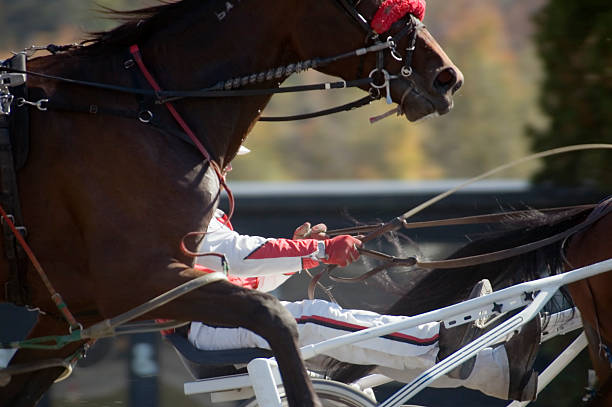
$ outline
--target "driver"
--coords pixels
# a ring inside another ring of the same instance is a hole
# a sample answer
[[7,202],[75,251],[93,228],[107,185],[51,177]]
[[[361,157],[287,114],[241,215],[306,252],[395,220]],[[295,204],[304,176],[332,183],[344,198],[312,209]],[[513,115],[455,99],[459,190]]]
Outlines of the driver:
[[[297,228],[292,239],[275,238],[241,235],[233,230],[224,212],[217,210],[199,247],[199,251],[224,253],[229,264],[230,280],[235,284],[267,292],[274,290],[294,274],[317,266],[320,262],[345,266],[359,258],[360,239],[345,235],[328,238],[324,223],[312,226],[307,222]],[[483,320],[449,329],[437,322],[428,323],[383,337],[368,340],[325,352],[327,356],[348,363],[379,366],[376,371],[401,382],[407,382],[472,340],[480,334]],[[435,387],[455,387],[464,386],[498,398],[524,401],[535,399],[537,387],[537,373],[532,369],[540,340],[540,320],[536,317],[533,322],[526,325],[506,343],[484,349],[478,355],[435,382]],[[295,318],[298,325],[300,346],[316,343],[350,332],[403,320],[404,316],[381,315],[370,311],[345,309],[334,303],[317,299],[282,303]],[[199,322],[192,322],[188,334],[189,341],[198,349],[213,350],[253,347],[270,349],[267,341],[247,329],[212,327]],[[217,258],[201,256],[197,258],[197,268],[223,271]],[[468,298],[473,298],[493,292],[489,281],[483,280],[475,286]],[[239,154],[249,152],[243,148]]]

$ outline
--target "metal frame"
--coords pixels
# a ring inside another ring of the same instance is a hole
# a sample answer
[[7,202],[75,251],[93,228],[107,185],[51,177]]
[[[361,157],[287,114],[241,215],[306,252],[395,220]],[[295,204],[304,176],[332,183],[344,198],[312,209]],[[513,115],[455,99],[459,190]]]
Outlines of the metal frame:
[[[445,324],[454,326],[471,321],[484,315],[494,315],[501,308],[505,312],[528,305],[522,311],[427,370],[379,405],[381,407],[399,407],[436,379],[473,356],[483,348],[502,341],[516,329],[536,317],[542,308],[562,286],[612,270],[612,259],[607,260],[561,274],[523,283],[497,291],[488,295],[408,318],[402,321],[351,333],[301,348],[302,358],[308,359],[334,348],[403,330],[431,321],[444,321]],[[268,407],[281,407],[279,388],[281,384],[280,375],[274,358],[257,358],[247,365],[248,374],[229,376],[184,383],[185,394],[229,392],[229,399],[243,399],[248,388],[252,388],[259,404]],[[583,332],[540,376],[539,393],[586,345],[586,339]],[[392,380],[380,375],[371,375],[360,380],[355,384],[363,390]],[[513,402],[508,407],[526,406],[528,402]],[[222,396],[215,399],[220,402]]]

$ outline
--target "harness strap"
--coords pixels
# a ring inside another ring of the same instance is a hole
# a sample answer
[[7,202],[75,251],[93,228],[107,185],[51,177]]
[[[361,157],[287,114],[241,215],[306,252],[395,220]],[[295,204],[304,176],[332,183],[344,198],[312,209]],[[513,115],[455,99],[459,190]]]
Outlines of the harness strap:
[[365,31],[369,35],[376,34],[372,29],[365,18],[358,12],[355,6],[351,4],[346,0],[337,0],[336,4],[340,5],[341,7],[351,19]]
[[453,259],[433,261],[419,261],[417,258],[411,257],[404,259],[398,258],[374,251],[359,249],[364,255],[380,259],[386,260],[387,262],[373,270],[355,278],[331,277],[334,281],[351,282],[356,282],[361,281],[391,266],[397,265],[410,266],[415,266],[426,269],[447,269],[473,266],[502,260],[530,252],[563,240],[581,231],[590,226],[612,211],[612,198],[608,198],[596,207],[586,219],[578,224],[564,231],[544,239],[511,248],[483,254]]
[[[23,249],[17,244],[16,237],[24,238],[26,233],[21,212],[17,182],[15,163],[13,159],[13,149],[9,132],[8,118],[4,115],[0,115],[0,208],[6,208],[8,214],[2,220],[4,254],[9,264],[9,277],[4,287],[6,300],[18,306],[27,306],[29,294],[25,283],[27,269],[27,264]],[[10,226],[15,224],[20,225],[13,230]]]
[[[28,233],[23,225],[16,172],[25,165],[29,148],[29,130],[28,109],[22,109],[10,110],[10,104],[15,98],[19,99],[27,95],[27,88],[25,82],[25,75],[15,74],[4,74],[8,68],[26,69],[26,57],[24,53],[19,53],[4,61],[0,62],[0,75],[3,79],[0,84],[0,92],[9,102],[8,108],[0,109],[0,163],[0,203],[7,211],[13,222],[19,225],[18,230],[24,237]],[[9,265],[8,279],[4,287],[4,292],[6,300],[20,306],[27,305],[29,298],[27,286],[25,283],[27,270],[27,259],[21,246],[17,244],[12,231],[6,222],[1,222],[4,241],[4,253]]]
[[[9,116],[9,133],[11,137],[11,141],[14,155],[13,159],[15,167],[17,171],[25,166],[29,153],[29,109],[14,109]],[[10,67],[22,69],[26,70],[26,57],[25,53],[18,53],[8,60]],[[25,82],[20,85],[11,87],[11,93],[17,101],[21,98],[28,99],[28,89]]]
[[[435,227],[480,224],[497,222],[506,220],[510,217],[528,214],[533,212],[533,210],[519,210],[499,213],[479,215],[444,219],[427,221],[407,222],[403,219],[403,223],[398,223],[395,230],[399,229],[403,226],[406,229],[414,229]],[[378,224],[350,227],[331,230],[326,232],[327,235],[332,236],[347,234],[361,234],[377,230],[386,224],[380,223]],[[550,208],[538,209],[539,212],[546,213],[553,213],[571,211],[577,213],[581,211],[597,207],[599,205],[593,204],[579,205]]]
[[[227,192],[230,207],[228,215],[228,219],[232,217],[234,209],[234,198],[230,189],[227,185],[221,172],[221,169],[217,163],[212,158],[210,154],[200,141],[195,134],[170,102],[165,102],[164,104],[174,119],[188,136],[216,173],[220,186]],[[138,45],[134,44],[129,49],[133,57],[141,72],[155,92],[160,92],[162,89],[144,64]]]
[[170,136],[175,137],[192,147],[196,147],[188,135],[181,130],[163,127],[156,118],[155,116],[150,117],[147,111],[137,110],[120,109],[96,104],[85,104],[81,105],[70,103],[66,103],[53,99],[47,99],[46,94],[39,89],[38,92],[34,91],[29,92],[36,95],[34,99],[39,99],[41,108],[45,110],[50,110],[88,114],[93,116],[100,115],[109,115],[129,119],[138,120],[142,123],[150,126],[161,133]]
[[[198,149],[202,154],[206,160],[212,163],[212,159],[210,154],[197,138],[195,134],[183,119],[181,115],[177,112],[172,103],[166,101],[165,106],[179,125],[189,136]],[[159,85],[145,65],[142,59],[138,45],[132,45],[130,48],[130,52],[145,78],[154,91],[159,92],[162,90]]]
[[261,117],[257,120],[262,121],[273,122],[290,121],[301,120],[313,118],[332,114],[345,111],[349,111],[366,105],[379,98],[369,94],[369,95],[353,102],[332,108],[309,113],[289,116],[284,116],[280,117],[276,116],[271,116]]
[[[550,208],[541,210],[543,212],[557,212],[569,210],[577,214],[586,210],[592,209],[591,213],[580,223],[564,231],[544,239],[511,248],[483,254],[453,259],[433,261],[420,261],[415,257],[399,258],[376,251],[360,248],[359,250],[362,255],[384,261],[384,263],[363,274],[356,277],[340,277],[331,275],[330,271],[336,267],[330,266],[312,278],[308,288],[308,295],[310,299],[314,298],[314,290],[322,276],[327,273],[332,281],[347,283],[354,283],[363,281],[390,267],[397,266],[411,267],[416,266],[426,269],[446,269],[466,267],[502,260],[519,255],[524,254],[563,240],[587,228],[612,211],[612,196],[597,205],[579,205],[571,207]],[[373,238],[392,231],[398,230],[402,225],[407,228],[432,227],[455,225],[485,223],[501,220],[509,216],[524,213],[528,211],[514,211],[506,213],[475,216],[434,221],[407,223],[404,218],[399,217],[390,222],[383,224],[360,227],[339,229],[330,231],[331,235],[355,233],[373,231],[368,237]]]
[[[26,156],[22,156],[19,163],[15,163],[13,156],[13,148],[9,131],[9,119],[6,114],[1,114],[0,119],[0,218],[3,230],[5,254],[9,263],[9,279],[5,286],[5,298],[17,305],[24,306],[28,304],[29,297],[25,283],[25,275],[27,271],[27,259],[30,260],[51,295],[52,300],[72,329],[77,329],[81,326],[74,317],[63,300],[60,294],[56,292],[46,274],[25,239],[27,231],[23,225],[16,175],[16,165],[24,165]],[[25,55],[18,54],[12,64],[23,70],[25,66]],[[28,143],[18,143],[18,150],[27,155]],[[23,87],[20,94],[27,95],[26,91]],[[3,67],[3,71],[13,69],[12,67],[7,68]],[[20,115],[21,119],[28,113]]]
[[36,257],[22,235],[17,229],[10,217],[5,211],[3,207],[0,204],[0,214],[4,223],[6,223],[12,232],[16,239],[23,249],[25,253],[38,273],[45,286],[51,294],[51,298],[72,329],[78,329],[81,325],[76,320],[70,311],[59,293],[54,288]]

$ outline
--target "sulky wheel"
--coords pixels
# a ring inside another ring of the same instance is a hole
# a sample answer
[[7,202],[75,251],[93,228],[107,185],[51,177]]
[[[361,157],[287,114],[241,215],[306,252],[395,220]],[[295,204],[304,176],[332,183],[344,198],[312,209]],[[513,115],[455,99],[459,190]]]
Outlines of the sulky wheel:
[[[343,383],[321,379],[312,379],[314,389],[321,401],[324,407],[375,407],[376,403],[364,393],[354,388]],[[258,407],[257,401],[253,398],[244,404],[241,407]],[[281,398],[284,407],[286,405],[285,398],[281,389]]]

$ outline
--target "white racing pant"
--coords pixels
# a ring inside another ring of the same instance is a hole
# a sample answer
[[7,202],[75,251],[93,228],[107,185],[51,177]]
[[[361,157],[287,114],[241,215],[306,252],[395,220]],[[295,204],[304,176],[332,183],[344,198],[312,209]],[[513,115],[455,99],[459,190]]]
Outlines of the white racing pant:
[[[365,365],[378,365],[377,371],[397,381],[408,382],[418,375],[424,370],[434,365],[438,349],[439,322],[432,322],[385,336],[343,346],[325,352],[326,355],[344,362]],[[305,300],[297,302],[281,302],[298,321],[299,345],[303,346],[316,343],[358,330],[404,320],[404,316],[381,315],[370,311],[344,309],[337,305],[323,300]],[[507,398],[509,383],[508,361],[503,345],[495,348],[486,348],[478,354],[473,372],[467,380],[461,380],[443,377],[434,382],[434,387],[456,387],[463,386],[481,391],[486,394],[503,399]],[[217,328],[208,326],[198,322],[192,322],[189,337],[190,342],[199,349],[214,350],[254,347],[270,349],[268,343],[260,336],[246,329],[240,328]]]

